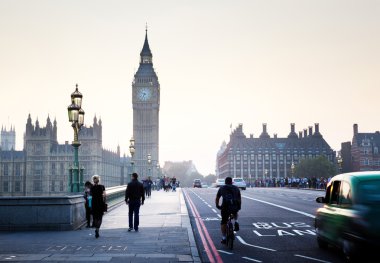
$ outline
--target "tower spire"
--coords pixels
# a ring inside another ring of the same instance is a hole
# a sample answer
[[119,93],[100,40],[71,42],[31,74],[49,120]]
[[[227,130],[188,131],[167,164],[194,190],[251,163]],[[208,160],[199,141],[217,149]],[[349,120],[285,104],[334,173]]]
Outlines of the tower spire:
[[148,39],[147,32],[148,28],[146,23],[146,32],[145,39],[144,43],[143,48],[140,54],[141,59],[140,63],[152,63],[152,53],[150,49]]

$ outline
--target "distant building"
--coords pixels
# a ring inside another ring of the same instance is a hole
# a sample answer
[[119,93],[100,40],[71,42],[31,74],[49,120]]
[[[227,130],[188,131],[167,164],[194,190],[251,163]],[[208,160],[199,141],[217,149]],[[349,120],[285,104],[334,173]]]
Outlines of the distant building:
[[[188,161],[177,162],[167,161],[165,162],[163,168],[164,173],[168,172],[170,174],[172,171],[177,170],[177,172],[180,171],[181,175],[188,176],[189,176],[195,173],[198,174],[199,174],[194,163],[190,160]],[[174,173],[174,176],[178,176],[180,175],[175,175]]]
[[221,149],[217,155],[217,170],[219,178],[224,178],[228,176],[235,177],[241,177],[248,181],[260,178],[283,178],[292,176],[291,164],[297,165],[302,159],[309,158],[315,158],[321,155],[325,156],[330,162],[334,163],[335,159],[335,153],[323,138],[319,130],[319,124],[315,124],[315,131],[313,134],[313,128],[309,127],[308,132],[306,129],[297,135],[295,131],[295,124],[292,123],[289,135],[285,138],[278,138],[276,133],[272,139],[267,131],[267,126],[263,123],[263,130],[260,136],[255,139],[252,134],[247,138],[243,132],[243,125],[241,124],[231,133],[229,142],[225,145],[223,144]]
[[[73,146],[67,142],[64,144],[58,144],[57,139],[57,121],[52,122],[48,116],[45,127],[41,127],[38,119],[33,126],[31,118],[29,114],[27,121],[24,137],[24,147],[23,151],[7,150],[0,149],[0,196],[28,196],[61,195],[68,192],[68,183],[69,169],[73,163]],[[84,181],[91,179],[92,175],[97,174],[101,176],[101,183],[108,187],[126,184],[129,177],[130,162],[129,157],[120,158],[120,148],[118,147],[116,151],[105,150],[102,146],[102,122],[95,117],[93,121],[93,125],[89,127],[83,127],[79,134],[79,140],[82,144],[79,148],[79,165],[84,168]]]
[[354,123],[353,128],[353,136],[351,148],[351,158],[346,159],[342,155],[343,161],[343,165],[347,162],[352,162],[352,170],[355,171],[380,170],[380,155],[379,151],[380,147],[380,132],[378,131],[371,133],[358,133],[358,125]]
[[339,167],[341,173],[353,172],[352,162],[351,159],[352,159],[351,152],[352,148],[351,146],[351,142],[345,142],[341,143],[341,149],[340,153],[342,160],[341,167]]
[[8,132],[6,128],[2,127],[1,130],[0,138],[1,146],[0,146],[2,150],[8,151],[15,148],[16,137],[15,128],[11,126],[10,130]]

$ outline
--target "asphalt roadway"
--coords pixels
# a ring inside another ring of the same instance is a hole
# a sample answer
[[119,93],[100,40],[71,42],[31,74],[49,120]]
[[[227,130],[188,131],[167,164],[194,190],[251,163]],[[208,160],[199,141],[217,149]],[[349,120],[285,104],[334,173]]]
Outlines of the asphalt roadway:
[[282,188],[250,188],[241,191],[242,197],[242,209],[239,214],[240,231],[236,232],[237,237],[232,251],[220,242],[221,238],[220,229],[220,211],[215,208],[216,188],[189,188],[184,190],[184,195],[189,208],[192,224],[196,230],[195,235],[202,262],[333,262],[344,262],[344,258],[341,252],[333,248],[322,250],[318,248],[314,226],[314,220],[315,210],[322,205],[315,202],[316,197],[325,195],[324,191],[303,190]]

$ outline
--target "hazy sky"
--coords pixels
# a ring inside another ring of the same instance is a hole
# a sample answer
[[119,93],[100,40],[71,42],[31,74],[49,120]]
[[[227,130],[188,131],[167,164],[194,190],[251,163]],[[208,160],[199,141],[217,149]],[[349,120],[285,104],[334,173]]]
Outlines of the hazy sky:
[[60,143],[73,140],[73,133],[67,118],[67,107],[77,82],[84,96],[85,124],[91,125],[95,114],[103,120],[103,146],[114,151],[119,143],[122,151],[128,153],[129,140],[132,135],[132,118],[131,85],[134,73],[139,65],[139,54],[143,46],[146,22],[148,25],[148,37],[161,87],[160,130],[160,162],[192,160],[202,174],[214,173],[216,154],[223,141],[229,139],[230,127],[243,123],[243,130],[248,137],[251,132],[256,137],[260,135],[263,123],[267,123],[269,134],[277,133],[279,137],[286,137],[290,130],[290,123],[295,123],[297,132],[318,123],[322,134],[332,148],[339,151],[341,141],[351,141],[353,124],[358,123],[360,132],[373,132],[380,129],[379,117],[380,73],[380,1],[288,0],[271,1],[237,0],[192,0],[86,1],[0,0],[0,125],[15,125],[17,140],[16,148],[21,151],[27,117],[30,112],[34,123],[37,117],[43,127],[49,114],[58,121],[58,139]]

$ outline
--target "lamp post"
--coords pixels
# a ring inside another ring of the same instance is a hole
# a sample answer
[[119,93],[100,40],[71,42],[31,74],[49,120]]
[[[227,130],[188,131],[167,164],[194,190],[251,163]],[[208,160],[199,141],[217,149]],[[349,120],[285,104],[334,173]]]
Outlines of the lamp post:
[[264,171],[264,184],[266,187],[266,179],[268,172],[268,171],[266,168]]
[[157,176],[159,179],[160,175],[160,166],[158,162],[156,166],[157,168]]
[[293,161],[292,163],[291,166],[291,170],[292,178],[294,175],[295,169],[295,165]]
[[151,155],[149,152],[147,157],[148,167],[148,176],[152,176],[150,175],[151,169]]
[[71,122],[74,130],[74,139],[72,145],[74,148],[74,161],[73,165],[70,169],[69,188],[70,192],[80,192],[81,187],[83,187],[83,168],[79,168],[78,151],[80,144],[78,137],[79,132],[84,124],[84,117],[85,111],[81,108],[82,104],[82,99],[83,95],[78,91],[78,84],[76,84],[76,89],[71,95],[71,103],[68,107],[68,112],[69,122]]
[[132,175],[134,172],[134,159],[133,159],[135,151],[135,141],[133,137],[131,137],[130,142],[129,150],[131,155],[131,174],[129,179],[131,180]]
[[339,171],[339,173],[342,173],[342,169],[343,159],[339,151],[337,158],[337,160]]

